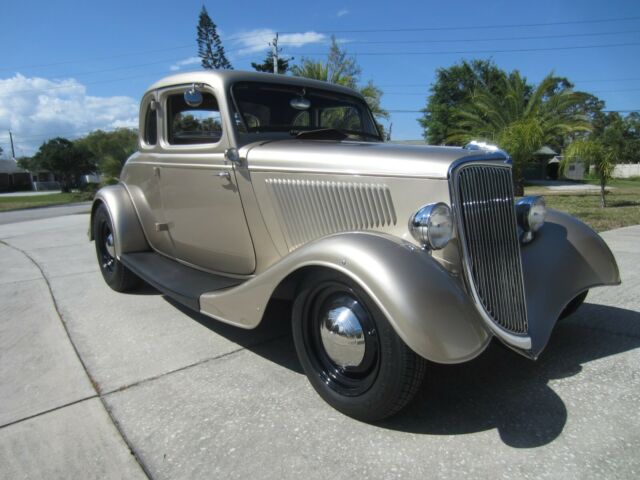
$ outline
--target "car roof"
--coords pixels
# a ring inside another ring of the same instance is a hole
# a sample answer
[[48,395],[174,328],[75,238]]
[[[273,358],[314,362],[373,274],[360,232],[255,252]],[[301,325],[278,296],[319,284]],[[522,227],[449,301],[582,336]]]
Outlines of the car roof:
[[242,71],[236,70],[201,70],[195,71],[185,72],[165,77],[156,82],[149,87],[148,91],[179,85],[185,85],[193,83],[203,83],[224,89],[234,83],[244,81],[273,83],[330,90],[341,93],[358,96],[359,98],[364,99],[360,93],[347,87],[322,81],[299,77],[281,74]]

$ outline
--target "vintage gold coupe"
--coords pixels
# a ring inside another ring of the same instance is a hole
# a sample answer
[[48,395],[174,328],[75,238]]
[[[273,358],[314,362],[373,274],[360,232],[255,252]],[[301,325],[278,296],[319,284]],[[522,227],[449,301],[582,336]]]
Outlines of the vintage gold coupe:
[[385,144],[362,95],[341,86],[289,76],[232,71],[202,72],[171,76],[153,84],[141,100],[139,150],[127,160],[118,184],[99,190],[91,213],[91,234],[104,280],[113,290],[128,291],[142,279],[176,301],[216,319],[248,330],[259,326],[270,299],[285,298],[293,301],[291,324],[296,351],[311,384],[326,401],[341,412],[370,422],[396,413],[412,398],[423,378],[427,361],[443,363],[467,362],[482,353],[493,336],[518,353],[534,359],[542,352],[558,319],[578,309],[591,287],[620,283],[618,268],[609,248],[593,230],[569,215],[546,209],[542,197],[513,198],[511,162],[506,153],[480,142],[461,148]]

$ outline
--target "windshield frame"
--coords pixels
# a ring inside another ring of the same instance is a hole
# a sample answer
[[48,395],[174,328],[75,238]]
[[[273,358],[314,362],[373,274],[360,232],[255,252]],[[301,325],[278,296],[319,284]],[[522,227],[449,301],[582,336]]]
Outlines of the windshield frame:
[[311,130],[325,129],[326,127],[315,126],[303,127],[289,124],[289,128],[275,129],[267,127],[262,131],[255,131],[247,125],[244,113],[240,107],[236,97],[236,86],[241,85],[252,84],[284,89],[290,89],[292,93],[300,94],[304,92],[308,95],[316,95],[328,97],[342,97],[352,103],[360,110],[363,123],[367,122],[373,131],[369,132],[367,127],[357,134],[351,133],[361,139],[369,138],[361,141],[377,142],[385,142],[377,122],[367,102],[360,96],[327,88],[328,89],[319,88],[314,85],[308,86],[295,83],[284,83],[278,82],[243,80],[232,83],[229,87],[229,92],[233,106],[232,121],[232,126],[237,137],[245,137],[249,140],[255,140],[266,137],[272,138],[275,136],[285,138],[296,138],[296,133],[306,129]]

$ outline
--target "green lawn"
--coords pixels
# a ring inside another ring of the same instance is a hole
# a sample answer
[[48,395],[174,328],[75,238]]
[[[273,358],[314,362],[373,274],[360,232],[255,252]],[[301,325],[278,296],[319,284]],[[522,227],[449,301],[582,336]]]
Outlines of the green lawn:
[[[612,180],[609,186],[613,188],[607,192],[607,207],[603,209],[600,205],[600,197],[597,191],[585,193],[565,192],[552,191],[544,187],[534,186],[525,188],[525,195],[544,195],[548,207],[566,212],[582,220],[597,231],[603,231],[633,225],[640,224],[640,179]],[[597,185],[597,181],[589,179],[586,183]]]
[[66,204],[87,201],[92,199],[90,194],[79,192],[71,193],[55,193],[44,195],[5,197],[0,197],[0,211],[4,211],[29,208]]
[[[525,195],[544,195],[548,207],[566,212],[582,220],[597,231],[602,231],[632,225],[640,224],[640,178],[635,179],[614,180],[610,183],[611,189],[607,195],[607,208],[602,209],[599,205],[599,193],[595,191],[586,193],[564,192],[552,191],[545,187],[537,186],[526,187]],[[72,193],[56,193],[48,195],[40,195],[16,197],[0,197],[0,211],[46,206],[67,204],[91,200],[91,194],[78,192]],[[597,181],[590,180],[586,183],[597,184]]]

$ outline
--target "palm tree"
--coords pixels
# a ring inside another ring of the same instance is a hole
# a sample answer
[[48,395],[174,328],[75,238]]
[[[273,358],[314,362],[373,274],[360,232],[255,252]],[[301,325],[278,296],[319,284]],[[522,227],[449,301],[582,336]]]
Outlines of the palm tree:
[[600,141],[591,139],[581,139],[573,142],[566,149],[563,160],[563,169],[567,168],[569,163],[576,160],[584,162],[586,167],[593,165],[600,182],[600,186],[601,208],[606,207],[606,184],[611,180],[613,171],[615,166],[615,152],[613,148],[604,144]]
[[498,89],[501,93],[495,93],[483,86],[473,94],[471,101],[454,111],[457,126],[447,140],[453,143],[465,143],[473,139],[485,140],[498,145],[510,153],[514,163],[514,182],[517,194],[523,194],[523,174],[526,163],[532,160],[535,152],[543,145],[561,143],[563,138],[570,134],[583,131],[590,131],[590,125],[587,117],[581,113],[580,105],[585,101],[586,94],[566,88],[562,79],[549,74],[537,87],[532,89],[517,70],[503,79],[504,85]]
[[[334,36],[326,61],[317,61],[302,57],[300,64],[290,68],[293,75],[323,81],[348,87],[358,91],[362,94],[370,108],[376,120],[389,119],[389,113],[380,106],[383,91],[370,81],[362,87],[358,85],[361,70],[354,58],[347,55],[345,50],[341,50]],[[380,130],[384,131],[380,124]]]

